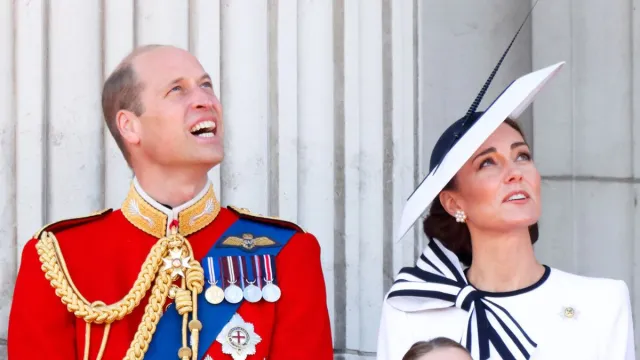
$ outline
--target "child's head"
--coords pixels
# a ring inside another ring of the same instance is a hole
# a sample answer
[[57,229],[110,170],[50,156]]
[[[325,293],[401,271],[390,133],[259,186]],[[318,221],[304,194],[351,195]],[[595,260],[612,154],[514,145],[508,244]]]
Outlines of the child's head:
[[472,359],[467,350],[458,343],[450,339],[443,337],[439,337],[428,341],[421,341],[414,344],[404,356],[401,360],[472,360]]

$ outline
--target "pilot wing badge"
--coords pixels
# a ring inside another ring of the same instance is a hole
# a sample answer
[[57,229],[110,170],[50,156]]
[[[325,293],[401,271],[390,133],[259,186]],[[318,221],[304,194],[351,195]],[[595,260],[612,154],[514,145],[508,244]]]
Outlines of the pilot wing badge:
[[228,247],[240,247],[246,250],[250,251],[260,247],[270,247],[276,245],[275,241],[267,237],[262,236],[258,237],[255,237],[251,234],[245,233],[240,237],[234,236],[230,236],[226,238],[222,241],[222,245]]

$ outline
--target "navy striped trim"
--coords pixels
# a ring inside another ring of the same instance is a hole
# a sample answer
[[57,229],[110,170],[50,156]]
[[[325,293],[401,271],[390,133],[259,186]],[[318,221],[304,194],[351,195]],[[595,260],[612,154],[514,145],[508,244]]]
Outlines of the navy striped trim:
[[[402,268],[390,290],[386,300],[392,306],[400,310],[414,311],[416,298],[424,300],[424,310],[452,307],[458,307],[469,314],[460,341],[470,352],[474,359],[486,360],[492,356],[491,352],[495,351],[502,359],[525,360],[530,358],[537,345],[506,309],[487,298],[487,296],[499,296],[500,293],[490,293],[478,290],[468,283],[459,262],[454,264],[455,255],[441,245],[438,240],[432,239],[414,267]],[[535,284],[526,288],[529,290],[537,288],[549,277],[548,267],[544,276]],[[509,348],[513,343],[517,351],[513,354]],[[430,300],[442,300],[436,302]]]

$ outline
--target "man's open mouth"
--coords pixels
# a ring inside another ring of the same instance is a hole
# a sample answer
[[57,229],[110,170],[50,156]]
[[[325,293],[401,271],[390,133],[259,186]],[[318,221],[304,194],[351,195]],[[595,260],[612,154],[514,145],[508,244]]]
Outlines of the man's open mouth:
[[189,131],[194,135],[200,137],[214,137],[215,135],[216,125],[214,121],[207,120],[209,121],[204,121],[200,122],[192,127]]

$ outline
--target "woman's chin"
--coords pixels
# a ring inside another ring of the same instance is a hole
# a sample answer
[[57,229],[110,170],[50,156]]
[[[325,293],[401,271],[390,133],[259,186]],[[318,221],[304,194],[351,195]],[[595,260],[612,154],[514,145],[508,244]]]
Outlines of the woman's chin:
[[505,219],[504,224],[504,228],[514,230],[523,229],[527,229],[538,222],[538,217],[529,216],[531,217],[525,217],[513,218]]

